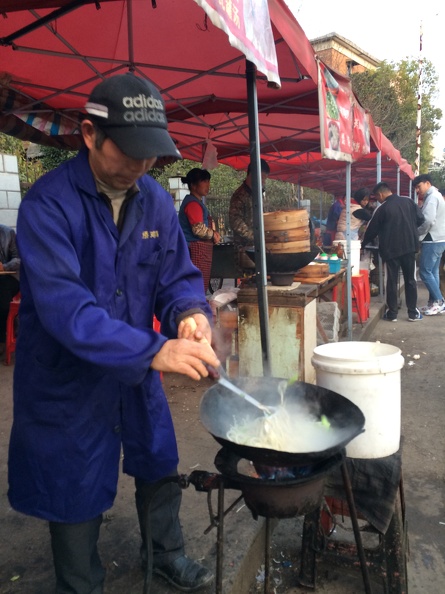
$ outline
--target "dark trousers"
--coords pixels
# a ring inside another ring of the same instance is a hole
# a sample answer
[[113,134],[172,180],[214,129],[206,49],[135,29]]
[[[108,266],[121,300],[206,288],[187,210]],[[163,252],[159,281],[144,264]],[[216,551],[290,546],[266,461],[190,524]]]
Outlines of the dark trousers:
[[102,519],[102,515],[94,519],[83,523],[71,524],[51,522],[49,524],[54,565],[56,577],[56,594],[102,594],[102,589],[105,576],[105,571],[101,564],[97,548],[97,543]]
[[[147,552],[147,544],[152,546],[153,564],[158,566],[170,563],[184,554],[184,547],[182,531],[179,520],[179,513],[182,497],[182,491],[177,482],[155,483],[146,483],[136,478],[136,490],[135,497],[141,535],[142,539],[141,556],[146,560]],[[177,476],[176,472],[170,476]]]
[[399,270],[401,269],[403,274],[405,289],[405,299],[409,317],[415,317],[417,305],[417,282],[415,276],[415,253],[409,253],[386,261],[387,278],[386,289],[386,301],[390,317],[397,317],[398,309],[398,286]]
[[19,281],[12,275],[0,275],[0,343],[5,342],[6,336],[6,323],[9,311],[10,303],[12,299],[19,291]]
[[[71,524],[49,522],[56,579],[56,594],[102,594],[105,572],[100,560],[97,547],[102,517],[101,516],[83,523]],[[170,562],[184,554],[183,537],[178,515],[182,496],[182,491],[177,483],[146,483],[136,478],[136,503],[142,539],[141,555],[147,557],[147,548],[152,547],[154,565],[162,565]]]

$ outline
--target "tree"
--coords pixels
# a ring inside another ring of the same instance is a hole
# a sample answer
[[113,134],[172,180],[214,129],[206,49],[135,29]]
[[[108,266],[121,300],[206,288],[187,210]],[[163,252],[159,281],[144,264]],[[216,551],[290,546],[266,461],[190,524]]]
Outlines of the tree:
[[441,189],[445,188],[445,165],[444,163],[441,167],[430,170],[429,173],[431,177],[432,181],[432,184],[438,188]]
[[[413,165],[416,158],[416,137],[418,94],[419,64],[417,60],[411,59],[405,59],[397,63],[384,62],[374,71],[353,74],[351,77],[353,90],[362,105],[369,110],[376,125],[382,128],[383,133],[401,153],[404,158]],[[442,117],[442,110],[434,107],[434,101],[436,97],[438,79],[433,65],[430,61],[424,60],[422,66],[421,102],[422,106],[421,121],[421,143],[420,166],[422,172],[426,172],[433,158],[432,147],[433,134],[440,128],[439,122]]]
[[[27,158],[27,150],[30,142],[24,142],[19,139],[0,133],[0,153],[15,154],[18,158],[19,174],[22,186],[22,190],[26,191],[41,175],[55,168],[63,162],[75,156],[76,152],[44,146],[40,147],[39,156],[31,160]],[[246,171],[237,171],[223,164],[211,171],[211,187],[207,202],[209,210],[218,225],[228,229],[228,209],[231,195],[242,182],[246,175]],[[264,207],[265,212],[297,208],[296,187],[290,183],[270,179],[266,181]],[[201,163],[185,159],[153,168],[149,173],[169,192],[169,185],[168,181],[170,177],[185,176],[189,170],[195,167],[201,168]],[[313,201],[313,215],[325,217],[332,200],[330,195],[308,188],[304,188],[304,198]]]
[[41,149],[41,157],[40,157],[44,171],[47,172],[55,168],[60,164],[65,161],[73,157],[77,154],[77,151],[64,150],[52,147],[42,146]]
[[27,157],[27,149],[30,143],[0,132],[0,153],[17,156],[19,178],[23,191],[24,191],[41,176],[44,171],[39,160],[29,160]]

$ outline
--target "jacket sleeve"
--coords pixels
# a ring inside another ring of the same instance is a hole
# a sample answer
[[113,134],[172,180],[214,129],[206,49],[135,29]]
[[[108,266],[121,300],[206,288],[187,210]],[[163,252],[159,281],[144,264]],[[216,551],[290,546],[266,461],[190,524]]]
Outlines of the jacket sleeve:
[[420,239],[423,239],[428,233],[434,224],[436,219],[438,205],[436,196],[428,196],[428,197],[421,211],[416,204],[417,208],[420,212],[420,215],[424,217],[424,221],[419,224],[419,213],[417,216],[418,232]]
[[362,242],[362,246],[364,247],[372,241],[378,235],[379,231],[380,220],[381,214],[379,207],[374,213],[371,219],[368,224]]
[[362,221],[368,222],[372,217],[372,214],[367,210],[363,208],[362,208],[355,210],[352,214],[354,217]]
[[229,220],[230,226],[233,232],[244,239],[247,244],[253,241],[254,237],[253,229],[246,224],[244,216],[245,206],[245,196],[240,193],[235,193],[231,199],[229,209]]

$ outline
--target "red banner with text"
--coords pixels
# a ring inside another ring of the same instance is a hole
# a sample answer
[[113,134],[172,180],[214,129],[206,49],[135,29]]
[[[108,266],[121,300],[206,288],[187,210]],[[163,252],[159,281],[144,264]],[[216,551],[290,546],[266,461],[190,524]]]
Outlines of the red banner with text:
[[336,77],[323,63],[318,62],[319,75],[318,82],[319,107],[321,139],[321,150],[323,157],[335,160],[351,162],[359,159],[370,152],[370,139],[368,119],[368,114],[359,104],[351,89],[350,82],[342,77]]
[[281,86],[278,70],[278,65],[267,0],[194,0],[198,5],[202,7],[214,25],[224,31],[228,36],[230,44],[238,49],[267,77],[268,81],[276,86]]

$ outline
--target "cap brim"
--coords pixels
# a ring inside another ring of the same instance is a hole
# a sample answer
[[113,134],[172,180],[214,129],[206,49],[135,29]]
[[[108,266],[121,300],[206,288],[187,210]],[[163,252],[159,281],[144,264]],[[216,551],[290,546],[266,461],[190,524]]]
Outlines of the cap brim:
[[181,159],[182,157],[179,151],[176,147],[167,130],[153,127],[141,127],[102,127],[105,133],[118,147],[123,153],[131,158],[138,159],[146,159],[156,157],[173,157]]

